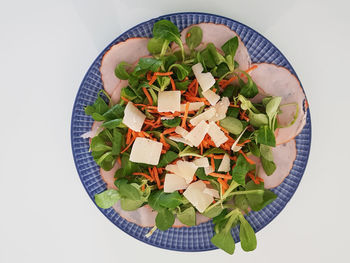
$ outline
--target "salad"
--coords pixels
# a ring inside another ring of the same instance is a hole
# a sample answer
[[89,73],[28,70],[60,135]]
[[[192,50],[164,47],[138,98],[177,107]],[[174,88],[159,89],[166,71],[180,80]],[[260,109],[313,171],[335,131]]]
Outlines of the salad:
[[244,216],[251,211],[259,211],[276,199],[276,194],[270,189],[279,185],[289,173],[296,156],[295,137],[302,129],[305,123],[306,99],[298,81],[286,68],[266,63],[252,64],[246,47],[235,32],[223,25],[204,23],[185,28],[182,32],[169,20],[160,20],[153,25],[153,38],[131,38],[112,47],[104,56],[100,68],[104,89],[100,91],[94,104],[85,106],[85,113],[95,121],[90,131],[81,136],[90,139],[90,150],[92,156],[101,169],[101,175],[107,184],[107,190],[95,195],[95,202],[101,208],[106,209],[112,207],[123,217],[129,221],[152,229],[147,236],[156,231],[165,231],[172,227],[193,226],[213,219],[215,233],[211,240],[214,245],[230,254],[234,253],[235,243],[230,230],[238,225],[242,250],[251,251],[256,248],[257,242],[254,230]]

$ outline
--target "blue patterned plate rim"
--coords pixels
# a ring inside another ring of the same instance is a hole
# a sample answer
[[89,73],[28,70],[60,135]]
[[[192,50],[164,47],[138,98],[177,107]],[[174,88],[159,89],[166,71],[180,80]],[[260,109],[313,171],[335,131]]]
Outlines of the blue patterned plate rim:
[[[289,62],[280,50],[265,37],[252,28],[233,19],[218,15],[200,12],[179,12],[160,16],[138,24],[121,34],[108,45],[97,57],[89,68],[83,79],[76,96],[73,107],[71,121],[71,144],[74,162],[80,179],[87,193],[96,206],[111,222],[124,232],[140,241],[160,248],[177,251],[190,252],[198,252],[218,249],[213,245],[206,247],[182,247],[180,248],[162,244],[157,242],[158,236],[152,240],[155,234],[149,239],[145,239],[144,235],[151,229],[149,228],[136,227],[141,228],[142,235],[138,235],[132,232],[125,227],[118,225],[119,221],[126,221],[126,225],[135,225],[120,217],[116,221],[112,220],[110,213],[110,209],[102,209],[97,206],[94,201],[93,196],[88,188],[88,185],[84,182],[82,174],[79,168],[74,143],[75,136],[74,133],[74,125],[76,121],[75,116],[78,103],[84,85],[89,76],[89,75],[95,64],[99,62],[103,54],[113,45],[118,42],[121,37],[138,28],[149,23],[153,23],[159,20],[179,17],[184,16],[195,16],[200,19],[206,20],[206,17],[218,19],[238,25],[251,32],[266,41],[279,55],[287,68],[289,68],[299,81],[302,88],[305,94],[304,89],[295,71]],[[300,174],[297,182],[293,186],[292,190],[288,191],[289,195],[282,205],[279,204],[278,211],[268,216],[268,219],[264,221],[264,224],[257,227],[253,225],[255,232],[259,231],[271,222],[284,208],[293,196],[302,178],[309,158],[311,143],[311,126],[310,107],[307,108],[307,119],[306,124],[302,132],[307,138],[306,140],[307,144],[303,154],[302,165],[301,170],[297,172]],[[235,241],[239,242],[237,228],[233,232]],[[261,211],[257,212],[251,212],[247,218],[250,223],[250,218],[251,214],[258,214],[267,208],[265,208]],[[180,233],[174,233],[181,237],[181,228],[175,228]],[[300,134],[295,139],[298,146],[298,139],[301,135]],[[277,200],[276,200],[267,207],[272,207]],[[173,228],[169,230],[161,233],[166,233],[169,231],[173,231]],[[210,21],[199,21],[202,22],[212,22],[211,19]],[[251,55],[253,63],[259,61],[253,61],[252,53]],[[185,229],[197,228],[198,226],[194,227],[188,228]],[[294,163],[291,171],[291,173],[294,169]],[[265,62],[263,59],[258,62]],[[299,150],[298,148],[297,158],[299,154]],[[172,242],[178,242],[174,239]],[[161,234],[160,239],[164,236]],[[290,174],[285,180],[292,174]],[[184,27],[191,25],[189,24]]]

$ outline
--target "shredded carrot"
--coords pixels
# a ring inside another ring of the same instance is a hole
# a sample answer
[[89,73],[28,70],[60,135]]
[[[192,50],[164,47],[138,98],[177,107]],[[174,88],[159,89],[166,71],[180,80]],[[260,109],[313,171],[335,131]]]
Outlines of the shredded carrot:
[[141,187],[141,191],[145,191],[145,186],[144,183]]
[[176,90],[176,86],[174,81],[172,77],[170,77],[171,87],[172,85],[172,90],[175,91]]
[[121,160],[120,156],[118,156],[117,161],[120,166],[121,166]]
[[131,134],[132,130],[130,129],[128,129],[126,139],[126,144],[128,145],[130,143],[131,139]]
[[188,87],[189,89],[193,87],[197,81],[197,79],[194,79],[189,85]]
[[153,182],[154,181],[153,178],[145,173],[138,172],[134,172],[136,173],[133,173],[133,175],[140,175],[144,177],[150,181]]
[[[219,83],[222,89],[224,89],[232,82],[237,79],[237,76],[234,76],[228,80],[223,80]],[[256,66],[258,65],[255,65],[245,71],[247,73],[248,73],[258,67]]]
[[173,74],[173,72],[163,72],[165,73],[161,72],[155,72],[154,75],[157,76],[169,76]]
[[229,186],[223,179],[219,178],[217,179],[220,184],[222,185],[225,190],[229,188]]
[[159,189],[163,189],[164,187],[164,185],[160,185]]
[[243,142],[236,145],[238,146],[245,146],[243,145],[252,141],[249,139],[248,139]]
[[149,84],[150,85],[151,85],[157,80],[157,76],[156,75],[152,75],[154,76],[150,79]]
[[242,150],[239,150],[239,153],[241,153],[247,161],[249,163],[253,165],[255,164],[255,162],[249,158],[247,156]]
[[217,89],[215,88],[213,88],[212,91],[216,93]]
[[148,169],[149,173],[153,180],[154,182],[155,178],[153,174],[152,169],[152,168],[148,167]]
[[143,87],[142,88],[142,89],[148,100],[150,105],[153,105],[153,101],[151,96],[147,90],[147,88]]
[[239,108],[239,105],[231,104],[228,106],[231,107]]
[[224,157],[224,155],[217,155],[211,154],[206,157],[211,157],[213,159],[223,159]]
[[209,181],[206,181],[202,180],[203,183],[208,185],[211,184]]
[[149,82],[152,78],[151,73],[151,71],[149,71],[146,76],[147,76],[147,80],[149,80]]
[[129,149],[127,148],[131,148],[130,147],[136,138],[136,136],[134,136],[131,140],[129,144],[120,152],[123,153],[127,150]]
[[193,176],[193,181],[196,181],[197,179],[196,175]]
[[170,148],[170,145],[166,142],[163,134],[160,134],[160,141],[163,145],[166,151],[167,150]]
[[202,156],[203,154],[203,144],[201,142],[200,147],[200,152]]
[[181,189],[182,190],[179,190],[180,195],[181,194],[185,191]]
[[255,177],[253,173],[250,172],[247,174],[255,184],[260,184],[260,178],[259,177]]
[[185,111],[182,121],[181,127],[185,128],[183,127],[185,127],[188,114],[189,107],[190,103],[188,102],[187,102],[185,107]]
[[121,99],[126,102],[129,102],[129,100],[124,97],[121,96]]
[[214,158],[211,158],[211,166],[213,170],[214,172],[215,170],[215,165]]
[[197,96],[199,84],[197,80],[196,79],[195,85],[194,96]]
[[167,134],[173,133],[175,131],[176,127],[172,127],[174,128],[165,129],[162,134],[166,135]]
[[[164,170],[164,168],[157,168],[158,172],[158,174],[162,174]],[[163,177],[163,179],[164,179],[164,178]]]
[[161,190],[160,186],[161,186],[158,174],[157,168],[154,166],[153,169],[153,174],[159,190],[160,188]]
[[142,130],[145,131],[146,131],[151,127],[153,126],[148,124],[147,125],[146,124]]
[[223,178],[232,179],[232,176],[227,174],[226,175],[218,173],[217,173],[211,172],[213,173],[209,173],[209,175],[215,177],[219,178]]

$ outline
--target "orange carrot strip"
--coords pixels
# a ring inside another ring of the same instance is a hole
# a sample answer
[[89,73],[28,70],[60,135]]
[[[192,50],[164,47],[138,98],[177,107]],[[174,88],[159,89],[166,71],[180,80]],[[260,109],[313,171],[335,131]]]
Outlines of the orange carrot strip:
[[155,75],[153,75],[153,76],[149,82],[149,85],[151,85],[157,80],[157,76]]
[[173,78],[170,77],[170,81],[172,86],[172,90],[175,91],[176,90],[176,86],[174,81]]
[[241,150],[239,150],[239,153],[241,153],[247,161],[249,163],[253,165],[255,164],[255,162],[247,157],[247,155]]
[[211,184],[209,181],[202,181],[203,183],[208,185]]
[[186,124],[186,120],[188,115],[189,106],[190,104],[191,103],[187,102],[185,107],[185,111],[182,121],[181,127],[182,127],[184,128]]
[[228,106],[231,107],[239,108],[239,105],[231,104]]
[[161,72],[155,72],[154,75],[157,76],[169,76],[173,74],[173,72],[163,72],[165,73]]
[[[221,86],[221,88],[225,89],[231,82],[237,79],[237,76],[234,76],[228,80],[223,80],[220,82]],[[258,67],[256,66],[258,65],[255,65],[245,71],[247,73],[248,73]]]
[[120,152],[123,153],[127,150],[129,149],[127,148],[131,148],[130,147],[136,138],[136,136],[134,136],[131,140],[129,144]]
[[142,89],[148,100],[150,105],[154,104],[153,103],[152,97],[151,96],[145,87],[142,87]]
[[167,134],[171,133],[175,131],[176,127],[172,127],[174,128],[165,129],[162,134],[166,135]]
[[122,100],[126,102],[129,102],[129,100],[124,97],[121,97]]
[[161,190],[160,186],[161,186],[158,174],[157,168],[154,166],[153,169],[153,174],[159,190],[160,188]]
[[215,173],[213,172],[208,175],[219,178],[223,178],[232,179],[232,176],[226,174],[226,175],[218,173]]
[[197,79],[195,79],[189,84],[188,89],[189,89],[193,87],[197,81]]
[[163,145],[166,150],[168,150],[170,147],[170,145],[166,142],[163,134],[160,134],[160,141]]
[[133,173],[133,175],[139,175],[144,177],[150,181],[153,182],[154,181],[153,178],[145,173],[138,172],[134,172],[136,173]]
[[200,152],[202,156],[203,154],[203,144],[201,142],[200,147]]
[[126,144],[128,145],[130,143],[131,137],[131,129],[128,129],[126,139]]
[[144,183],[141,187],[141,191],[145,191],[145,186]]
[[211,158],[211,166],[213,170],[214,172],[215,170],[215,165],[214,158]]
[[152,168],[148,167],[148,169],[149,173],[153,180],[155,180],[155,178],[153,174]]
[[195,85],[194,96],[197,96],[199,84],[197,80],[196,79]]
[[219,178],[218,179],[218,180],[222,186],[223,186],[225,190],[229,188],[229,186],[223,179]]
[[181,189],[182,190],[179,190],[180,195],[181,194],[185,191]]

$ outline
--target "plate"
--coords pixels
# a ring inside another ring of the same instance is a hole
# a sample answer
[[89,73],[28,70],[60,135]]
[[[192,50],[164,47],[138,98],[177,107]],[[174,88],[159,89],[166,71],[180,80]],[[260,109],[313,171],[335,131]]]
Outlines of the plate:
[[[96,99],[98,91],[103,88],[99,68],[104,53],[113,45],[132,37],[151,37],[153,25],[157,20],[166,19],[172,21],[181,30],[189,25],[204,22],[209,22],[226,25],[238,34],[246,46],[253,62],[267,62],[285,67],[296,75],[291,65],[282,53],[268,40],[256,31],[245,25],[234,20],[217,15],[191,12],[192,13],[178,13],[166,15],[144,22],[132,28],[119,36],[103,50],[90,67],[85,76],[78,91],[73,108],[71,124],[71,142],[74,160],[81,181],[92,201],[94,195],[106,190],[106,186],[99,173],[99,168],[94,161],[89,152],[89,144],[87,139],[82,139],[80,135],[90,130],[93,122],[92,118],[84,114],[84,106],[92,104]],[[144,236],[151,228],[144,228],[123,219],[113,208],[103,209],[98,208],[112,223],[131,236],[145,243],[165,249],[190,252],[212,250],[217,248],[209,241],[213,235],[213,225],[211,221],[192,227],[172,228],[163,232],[157,230],[149,239]],[[258,212],[252,212],[246,217],[256,233],[269,224],[283,209],[292,197],[301,181],[308,159],[311,141],[311,124],[310,113],[308,108],[306,124],[302,131],[296,138],[297,156],[289,175],[278,187],[272,190],[279,196],[274,202]],[[233,228],[234,241],[239,242],[238,228]]]

